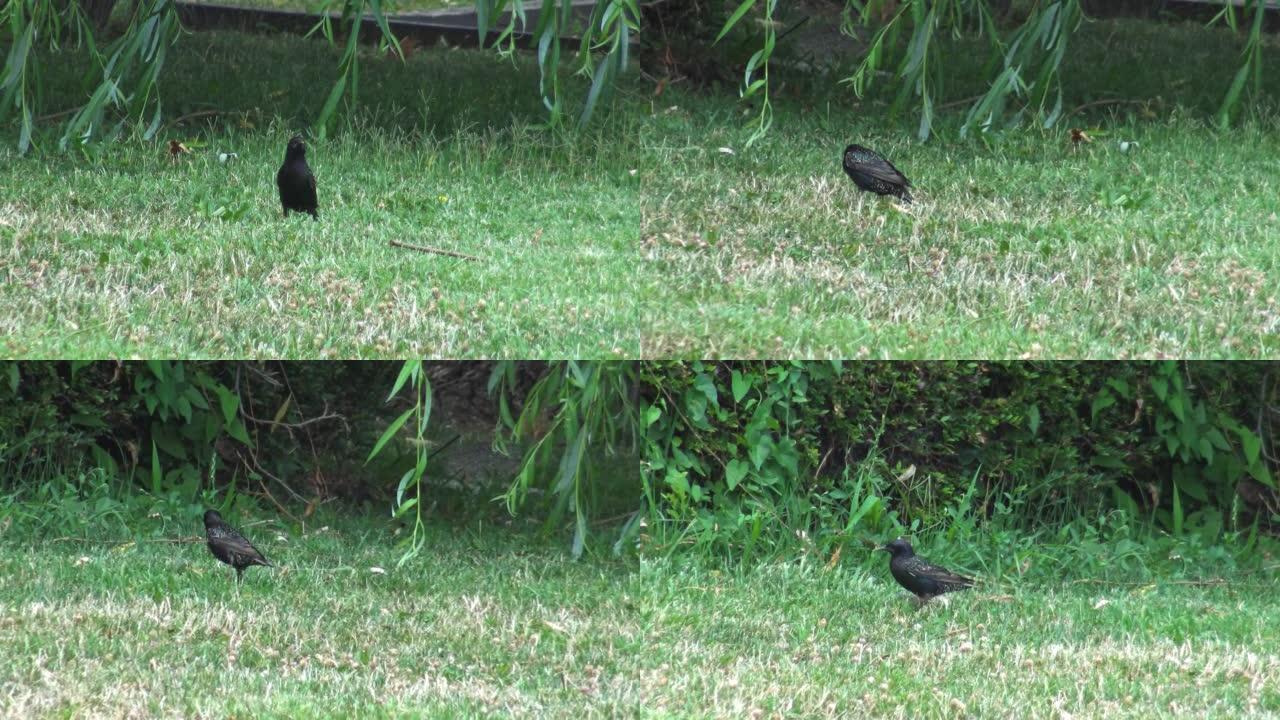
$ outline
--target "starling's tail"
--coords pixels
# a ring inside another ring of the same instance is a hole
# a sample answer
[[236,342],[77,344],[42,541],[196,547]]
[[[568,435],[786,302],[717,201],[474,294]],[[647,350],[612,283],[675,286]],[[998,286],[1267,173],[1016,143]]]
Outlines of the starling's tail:
[[909,191],[905,187],[900,190],[899,198],[907,204],[911,204],[913,201],[912,197]]

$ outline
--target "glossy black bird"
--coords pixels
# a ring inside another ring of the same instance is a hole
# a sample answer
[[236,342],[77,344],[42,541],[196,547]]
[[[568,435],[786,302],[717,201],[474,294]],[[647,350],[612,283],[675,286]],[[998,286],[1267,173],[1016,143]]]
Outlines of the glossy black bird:
[[210,552],[221,562],[231,565],[237,572],[237,585],[241,580],[244,569],[254,565],[271,566],[264,556],[246,539],[236,530],[224,522],[219,513],[213,510],[207,510],[204,515],[207,543]]
[[890,566],[891,574],[899,584],[914,594],[922,601],[927,601],[936,596],[946,593],[970,588],[975,584],[973,580],[928,563],[916,556],[909,542],[899,538],[878,549],[891,553]]
[[276,180],[285,217],[292,211],[309,213],[314,219],[318,221],[318,208],[316,191],[317,183],[306,161],[306,145],[301,136],[296,135],[289,140],[284,161],[277,173]]
[[846,147],[843,157],[843,169],[860,189],[883,195],[895,196],[907,203],[912,203],[912,198],[908,190],[913,185],[903,174],[886,159],[877,153],[865,147],[854,144]]

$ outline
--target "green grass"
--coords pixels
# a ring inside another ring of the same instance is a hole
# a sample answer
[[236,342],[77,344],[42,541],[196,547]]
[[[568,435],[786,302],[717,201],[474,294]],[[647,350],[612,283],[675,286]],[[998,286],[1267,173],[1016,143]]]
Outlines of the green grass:
[[0,545],[0,714],[11,717],[156,716],[281,716],[758,717],[906,716],[911,717],[1266,717],[1280,713],[1280,657],[1272,641],[1280,604],[1265,578],[1204,587],[1158,582],[1133,585],[1003,583],[916,609],[888,577],[882,558],[868,566],[851,557],[831,571],[804,564],[770,564],[740,573],[724,573],[656,559],[630,564],[570,562],[560,553],[517,536],[433,530],[422,556],[399,569],[389,535],[338,527],[297,535],[260,526],[246,528],[279,569],[252,568],[238,594],[229,569],[216,563],[200,544],[31,542],[9,536]]
[[[273,180],[289,135],[317,113],[333,80],[337,54],[320,41],[213,33],[186,38],[167,71],[162,94],[172,116],[218,110],[216,124],[200,117],[161,132],[157,142],[108,142],[90,159],[52,154],[18,158],[7,135],[0,150],[0,301],[0,352],[8,356],[283,356],[604,357],[639,353],[639,301],[629,287],[639,223],[638,180],[614,135],[628,135],[626,115],[578,134],[538,132],[529,126],[543,119],[532,69],[473,52],[418,52],[405,63],[369,56],[360,83],[369,107],[333,138],[312,142],[308,157],[319,181],[320,223],[300,216],[282,219]],[[480,258],[472,261],[390,247],[392,240],[447,249]],[[172,162],[165,153],[169,139],[190,143],[197,151]],[[239,159],[221,164],[220,152],[236,152]],[[42,142],[56,144],[56,125]],[[54,106],[74,103],[70,92]]]
[[[54,153],[17,158],[15,124],[0,130],[0,352],[13,356],[288,356],[599,357],[603,356],[1082,357],[1259,357],[1280,355],[1280,114],[1280,73],[1265,73],[1263,93],[1233,129],[1220,131],[1208,122],[1230,74],[1239,40],[1219,30],[1128,21],[1088,23],[1073,41],[1064,102],[1067,109],[1106,99],[1137,101],[1088,109],[1055,130],[1016,129],[965,142],[954,137],[959,110],[941,118],[942,136],[924,145],[914,141],[915,118],[892,118],[878,94],[860,102],[834,76],[775,72],[777,114],[771,135],[747,149],[749,111],[729,92],[694,92],[678,81],[656,97],[650,78],[628,74],[615,101],[585,132],[542,132],[536,68],[527,54],[510,61],[482,52],[422,48],[404,63],[367,53],[360,75],[361,109],[310,152],[320,183],[321,223],[280,219],[272,179],[288,135],[315,118],[336,75],[338,53],[318,40],[215,32],[183,38],[171,55],[161,91],[169,118],[187,117],[148,143],[128,137],[81,158]],[[857,192],[839,168],[840,151],[854,140],[883,150],[916,182],[918,202],[907,208]],[[80,103],[74,62],[51,66],[50,110]],[[947,100],[982,90],[964,71],[982,58],[959,44]],[[476,262],[391,248],[392,239],[475,255]],[[196,145],[196,154],[170,163],[163,149],[170,138]],[[1074,151],[1066,140],[1069,126],[1087,127],[1098,141]],[[54,144],[59,127],[44,123],[41,143]],[[568,95],[580,98],[585,81],[572,77]],[[1270,67],[1279,54],[1270,39],[1264,54]],[[238,152],[238,162],[218,163],[222,151]]]
[[[1073,41],[1064,110],[1109,98],[1126,102],[1087,110],[1052,130],[1024,128],[969,141],[957,139],[958,110],[942,117],[942,135],[925,145],[914,141],[916,117],[892,120],[879,94],[859,104],[836,78],[792,77],[782,90],[771,134],[748,150],[746,120],[755,117],[730,98],[669,89],[641,140],[653,169],[646,174],[642,217],[645,260],[662,280],[646,292],[661,298],[646,315],[645,351],[652,355],[907,357],[1254,357],[1280,354],[1280,118],[1258,109],[1237,128],[1222,132],[1208,124],[1235,62],[1238,41],[1219,31],[1127,21],[1089,23]],[[840,170],[841,149],[853,141],[881,150],[914,181],[917,203],[905,207],[858,192]],[[952,53],[956,76],[942,100],[967,97],[984,90],[965,75],[984,57],[962,44]],[[1070,126],[1090,129],[1097,141],[1074,151],[1067,140]],[[1275,104],[1280,76],[1268,72],[1259,108]],[[1121,139],[1139,143],[1130,153],[1119,150]],[[1267,62],[1280,58],[1272,40]]]

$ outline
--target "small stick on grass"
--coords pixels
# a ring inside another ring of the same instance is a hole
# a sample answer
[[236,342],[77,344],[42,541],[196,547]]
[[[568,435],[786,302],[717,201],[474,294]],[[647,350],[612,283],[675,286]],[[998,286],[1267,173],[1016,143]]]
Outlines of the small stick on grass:
[[232,114],[227,111],[219,110],[201,110],[203,111],[192,112],[174,119],[165,124],[161,131],[167,130],[172,127],[187,121],[204,117],[216,116],[226,114]]
[[1065,115],[1062,119],[1064,121],[1085,110],[1100,107],[1112,105],[1151,105],[1155,100],[1129,99],[1104,99],[1086,103],[1076,108]]
[[426,253],[436,254],[475,261],[479,261],[481,258],[465,254],[447,250],[424,246],[415,245],[401,242],[396,240],[390,240],[389,244],[394,247],[404,248]]
[[66,537],[53,538],[50,542],[70,542],[86,544],[123,546],[138,543],[192,544],[205,542],[205,539],[197,536],[182,536],[184,537],[158,538],[147,538],[122,540]]

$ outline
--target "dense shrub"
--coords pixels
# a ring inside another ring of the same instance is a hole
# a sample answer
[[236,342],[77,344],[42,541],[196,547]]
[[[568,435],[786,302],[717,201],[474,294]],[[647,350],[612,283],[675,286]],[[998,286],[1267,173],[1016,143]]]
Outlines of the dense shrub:
[[749,551],[759,543],[842,543],[855,536],[999,518],[1031,531],[1117,510],[1177,534],[1193,530],[1215,543],[1225,530],[1277,522],[1272,463],[1262,449],[1276,446],[1274,367],[1235,363],[1112,363],[870,362],[868,363],[656,363],[646,367],[646,451],[643,477],[655,534]]
[[[636,426],[631,398],[630,364],[514,362],[147,362],[9,362],[0,367],[0,527],[13,507],[36,528],[56,528],[64,534],[93,533],[95,518],[124,526],[126,518],[198,519],[205,505],[224,506],[246,499],[290,520],[306,519],[321,501],[337,500],[336,508],[384,512],[404,498],[407,478],[431,481],[425,499],[435,514],[469,517],[477,514],[476,492],[490,500],[500,487],[464,487],[447,477],[443,462],[426,469],[427,459],[448,448],[459,452],[462,462],[476,459],[473,446],[501,442],[515,454],[526,453],[517,476],[475,480],[515,484],[509,502],[513,512],[531,491],[537,495],[529,510],[544,513],[553,525],[569,510],[578,528],[576,546],[581,552],[588,508],[611,508],[595,498],[608,482],[594,482],[596,474],[626,482],[626,499],[634,503],[637,465],[633,458],[620,472],[617,459],[601,449],[620,440],[633,448]],[[391,392],[403,367],[414,367],[418,400]],[[566,447],[577,447],[570,467],[560,464]],[[407,426],[406,419],[415,413],[422,422]],[[497,512],[497,503],[481,503]]]
[[140,362],[6,362],[0,398],[0,487],[22,490],[56,479],[58,483],[105,482],[117,496],[141,489],[155,495],[174,491],[191,500],[200,491],[252,484],[263,495],[269,483],[278,493],[295,500],[316,496],[315,448],[341,450],[347,439],[343,433],[345,417],[329,409],[347,410],[355,397],[362,403],[388,385],[396,367],[344,363],[306,364],[152,361]]

